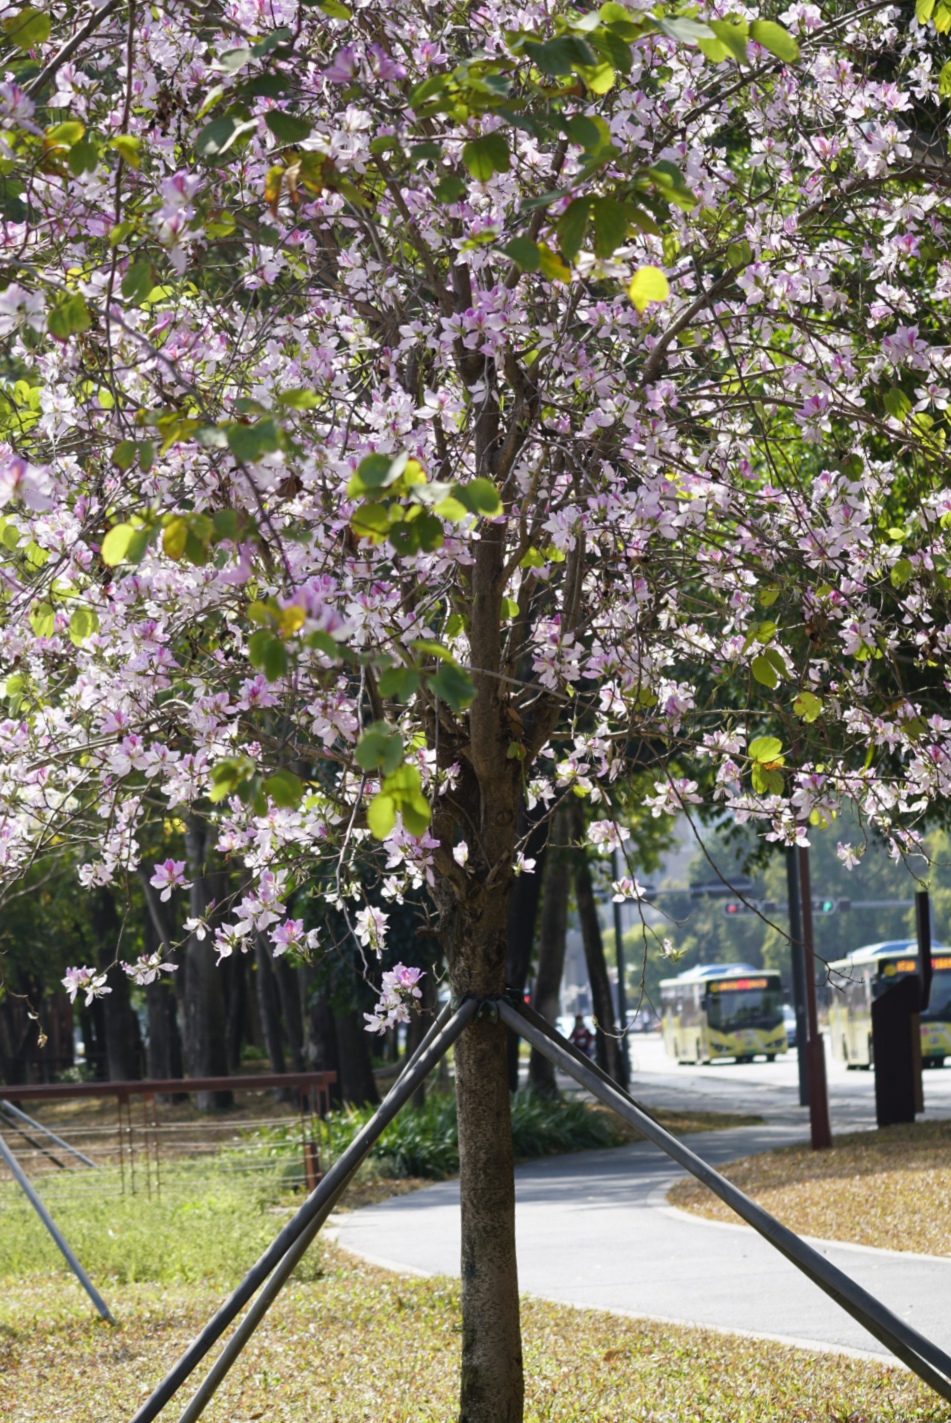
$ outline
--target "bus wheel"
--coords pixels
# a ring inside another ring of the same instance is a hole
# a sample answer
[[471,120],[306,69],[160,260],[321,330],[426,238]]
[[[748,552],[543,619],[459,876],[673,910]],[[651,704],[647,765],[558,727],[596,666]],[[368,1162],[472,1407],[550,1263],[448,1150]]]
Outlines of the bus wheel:
[[769,1063],[774,1062],[776,1058],[776,1053],[766,1053],[766,1061]]

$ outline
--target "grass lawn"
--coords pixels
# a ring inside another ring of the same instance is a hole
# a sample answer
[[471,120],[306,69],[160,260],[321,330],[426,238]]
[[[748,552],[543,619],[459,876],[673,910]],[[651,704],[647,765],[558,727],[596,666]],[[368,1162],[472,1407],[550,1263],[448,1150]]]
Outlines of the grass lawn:
[[[48,1203],[117,1317],[117,1327],[104,1326],[60,1262],[35,1218],[9,1185],[0,1188],[0,1417],[7,1423],[124,1423],[276,1230],[298,1199],[281,1193],[280,1179],[220,1172],[207,1160],[174,1166],[161,1199],[111,1194],[109,1173],[99,1173],[102,1190],[80,1190],[64,1176],[43,1181]],[[949,1412],[905,1371],[687,1328],[627,1319],[526,1299],[524,1321],[528,1423],[823,1423],[906,1423],[910,1420],[949,1420]],[[454,1417],[459,1345],[458,1285],[450,1280],[403,1278],[361,1263],[325,1243],[312,1253],[274,1308],[206,1416],[210,1423],[404,1423],[446,1423]]]
[[[837,1136],[830,1150],[815,1152],[799,1145],[741,1159],[722,1168],[723,1174],[795,1231],[822,1238],[937,1255],[951,1255],[947,1226],[951,1205],[951,1121],[932,1121]],[[671,1203],[714,1219],[736,1221],[737,1217],[706,1188],[691,1180],[677,1183],[668,1194]]]
[[[526,1299],[523,1313],[528,1423],[792,1423],[796,1420],[877,1423],[948,1419],[948,1412],[906,1373],[833,1355],[817,1355],[700,1330],[629,1320]],[[451,1281],[401,1278],[362,1264],[325,1245],[313,1278],[289,1286],[206,1414],[210,1423],[364,1423],[446,1423],[453,1418],[458,1376],[458,1285]],[[17,1423],[124,1423],[219,1301],[221,1292],[207,1285],[111,1284],[106,1293],[120,1323],[113,1329],[94,1320],[69,1281],[41,1275],[5,1284],[0,1304],[0,1418]]]

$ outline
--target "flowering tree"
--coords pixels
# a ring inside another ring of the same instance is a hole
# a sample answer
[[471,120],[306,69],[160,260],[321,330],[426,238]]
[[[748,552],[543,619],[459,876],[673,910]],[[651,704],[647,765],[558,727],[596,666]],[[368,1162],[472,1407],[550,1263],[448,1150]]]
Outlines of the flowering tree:
[[[8,887],[48,856],[79,853],[86,887],[139,871],[162,898],[193,883],[198,856],[140,864],[163,825],[205,834],[242,869],[244,887],[212,934],[194,901],[190,948],[230,956],[266,932],[275,952],[320,953],[322,936],[286,911],[294,887],[317,882],[360,946],[370,976],[387,934],[387,903],[426,886],[456,995],[503,992],[508,894],[526,862],[519,812],[548,816],[565,796],[589,799],[591,843],[618,846],[618,789],[628,768],[657,768],[647,806],[659,815],[712,803],[780,843],[802,840],[847,797],[901,854],[948,783],[948,367],[943,94],[951,82],[940,53],[951,15],[945,3],[793,5],[777,18],[722,0],[677,14],[634,1],[578,12],[553,3],[434,6],[425,0],[147,7],[110,0],[97,12],[5,11],[6,77],[0,92],[0,172],[4,249],[0,566],[6,717],[0,724],[0,869]],[[463,1225],[463,1419],[520,1418],[521,1374],[504,1031],[483,1015],[456,1048]],[[417,975],[392,970],[372,1028],[417,995]],[[69,984],[95,995],[98,972],[76,966]],[[159,955],[129,970],[143,980],[166,967]]]

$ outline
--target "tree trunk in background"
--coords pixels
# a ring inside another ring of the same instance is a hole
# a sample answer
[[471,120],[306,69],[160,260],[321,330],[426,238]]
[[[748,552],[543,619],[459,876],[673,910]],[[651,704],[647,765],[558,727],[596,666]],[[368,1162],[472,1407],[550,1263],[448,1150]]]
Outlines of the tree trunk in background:
[[[539,938],[538,963],[531,1006],[553,1024],[558,1015],[565,954],[569,889],[569,879],[563,846],[567,829],[564,811],[558,811],[551,829],[554,843],[549,845],[546,857]],[[557,1091],[554,1067],[549,1060],[532,1047],[529,1063],[529,1085],[533,1090],[553,1096]]]
[[354,1105],[377,1104],[380,1099],[373,1072],[368,1039],[361,1014],[353,1010],[345,1012],[335,1012],[334,1017],[339,1056],[339,1064],[342,1098],[346,1103]]
[[[434,969],[426,971],[421,983],[422,998],[419,1002],[419,1010],[413,1014],[407,1028],[406,1051],[407,1059],[417,1050],[438,1011],[438,988]],[[421,1108],[425,1103],[428,1079],[424,1079],[414,1093],[411,1102],[414,1107]]]
[[617,1084],[624,1085],[623,1063],[620,1043],[617,1033],[614,1003],[604,950],[589,860],[580,843],[584,835],[584,822],[579,808],[572,810],[571,824],[572,836],[578,847],[573,852],[574,886],[596,1026],[596,1057],[598,1064]]
[[[505,979],[507,987],[520,995],[524,993],[531,964],[547,848],[549,825],[547,818],[535,824],[535,815],[543,812],[544,808],[540,803],[535,812],[519,811],[518,838],[528,834],[524,856],[535,860],[534,873],[524,872],[515,879],[509,901]],[[520,1037],[508,1030],[507,1051],[510,1091],[518,1088]]]
[[[209,933],[203,940],[192,934],[185,945],[182,967],[177,975],[183,1010],[183,1052],[187,1076],[198,1077],[228,1075],[226,1016],[223,981],[215,963],[215,953]],[[207,916],[210,898],[204,872],[207,843],[206,827],[196,815],[190,815],[186,824],[185,843],[188,866],[190,916],[201,920]],[[229,1091],[196,1093],[197,1104],[201,1110],[225,1109],[233,1104],[233,1093]]]
[[336,1028],[333,1013],[325,996],[317,991],[317,973],[310,965],[302,965],[297,969],[301,990],[301,998],[304,1010],[304,1051],[307,1070],[336,1073],[336,1079],[329,1089],[331,1107],[337,1107],[342,1102]]
[[[151,1078],[181,1078],[184,1073],[181,1036],[178,1023],[177,1002],[174,984],[158,980],[144,987],[148,1017],[147,1074]],[[161,948],[163,961],[175,963],[177,957],[171,946],[173,935],[170,906],[162,903],[156,890],[150,885],[147,866],[139,865],[138,872],[145,896],[146,912],[143,922],[144,948],[149,955]],[[187,1094],[161,1094],[159,1101],[174,1102],[187,1100]]]
[[229,1072],[235,1073],[240,1070],[247,1004],[247,955],[236,954],[220,965],[219,972],[223,972],[226,1008],[226,1053]]
[[272,963],[281,1011],[285,1041],[290,1062],[290,1070],[294,1072],[305,1071],[304,1036],[298,975],[284,956],[272,957]]
[[284,1073],[286,1069],[283,1046],[279,997],[271,958],[266,941],[260,933],[255,933],[255,976],[258,1006],[271,1073]]
[[112,990],[102,998],[105,1055],[108,1079],[113,1081],[134,1080],[142,1077],[144,1054],[139,1022],[131,1003],[130,980],[116,961],[119,950],[122,925],[111,889],[103,886],[94,891],[91,898],[91,919],[96,940],[99,969],[107,974],[107,986]]

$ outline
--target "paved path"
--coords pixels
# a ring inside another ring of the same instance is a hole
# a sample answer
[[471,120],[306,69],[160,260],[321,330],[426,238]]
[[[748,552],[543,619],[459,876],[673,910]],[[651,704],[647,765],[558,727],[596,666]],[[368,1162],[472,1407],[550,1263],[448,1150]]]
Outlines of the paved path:
[[[666,1206],[666,1190],[683,1173],[648,1142],[640,1142],[618,1149],[553,1158],[527,1164],[517,1170],[517,1227],[520,1285],[527,1292],[556,1301],[770,1336],[813,1346],[852,1349],[881,1356],[882,1347],[746,1226],[711,1223]],[[735,1069],[685,1069],[672,1073],[651,1045],[643,1046],[634,1094],[652,1105],[687,1105],[758,1111],[768,1119],[765,1126],[696,1134],[688,1143],[713,1164],[804,1138],[808,1128],[796,1102],[794,1071],[770,1075],[777,1064]],[[459,1244],[458,1187],[448,1181],[334,1219],[341,1245],[382,1263],[426,1273],[458,1274]],[[951,1351],[951,1261],[824,1242],[820,1247],[835,1263],[936,1343]],[[873,1101],[871,1075],[838,1073],[830,1066],[832,1111],[838,1129],[868,1124]],[[927,1074],[926,1091],[934,1115],[951,1115],[951,1072]]]

